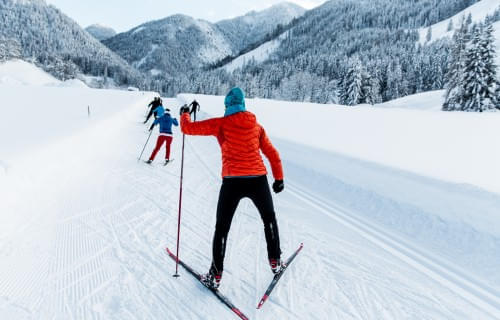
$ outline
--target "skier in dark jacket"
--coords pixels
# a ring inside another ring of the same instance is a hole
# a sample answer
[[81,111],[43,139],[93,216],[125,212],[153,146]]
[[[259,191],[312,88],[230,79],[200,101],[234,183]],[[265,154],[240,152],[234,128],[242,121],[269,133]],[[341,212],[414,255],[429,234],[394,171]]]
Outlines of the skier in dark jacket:
[[150,127],[150,131],[153,130],[154,126],[158,124],[160,125],[160,133],[157,140],[157,143],[148,161],[145,161],[149,164],[153,163],[152,162],[164,143],[166,143],[166,148],[165,165],[170,161],[170,153],[171,149],[170,147],[173,140],[172,125],[178,126],[178,122],[176,118],[172,118],[167,111],[163,116],[156,119]]
[[230,90],[225,99],[225,113],[224,117],[195,122],[191,122],[189,106],[181,107],[181,129],[184,134],[193,135],[216,136],[220,145],[222,153],[222,183],[217,206],[216,223],[212,251],[212,263],[208,273],[203,279],[211,288],[218,288],[221,280],[227,239],[232,220],[240,200],[246,197],[251,199],[257,208],[263,221],[269,262],[274,273],[280,272],[281,266],[281,255],[279,233],[271,193],[266,175],[267,171],[262,158],[261,151],[269,160],[275,181],[272,186],[274,192],[280,193],[284,188],[282,163],[279,154],[268,138],[263,128],[257,121],[255,115],[246,111],[243,91],[237,87]]
[[194,116],[193,117],[194,121],[196,121],[196,115],[199,110],[200,110],[200,106],[198,102],[196,100],[192,100],[194,101],[188,106],[191,107],[190,114]]
[[159,118],[163,116],[165,112],[165,110],[162,104],[162,101],[160,97],[155,97],[154,99],[148,106],[150,109],[145,121],[144,120],[144,124],[148,122],[152,115],[154,115],[155,119]]

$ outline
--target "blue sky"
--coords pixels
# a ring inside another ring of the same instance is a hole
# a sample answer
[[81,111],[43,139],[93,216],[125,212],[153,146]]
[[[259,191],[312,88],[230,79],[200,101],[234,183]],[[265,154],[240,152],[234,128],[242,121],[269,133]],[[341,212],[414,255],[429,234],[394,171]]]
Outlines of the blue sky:
[[[78,1],[72,0],[46,0],[47,3],[52,4],[60,9],[67,15],[74,19],[83,27],[96,23],[111,27],[120,32],[126,31],[140,24],[145,22],[162,18],[178,13],[185,14],[196,18],[203,19],[214,22],[224,19],[242,15],[252,10],[261,10],[277,3],[283,2],[283,0],[175,0],[82,0]],[[324,0],[289,0],[308,9],[312,8],[326,1]]]

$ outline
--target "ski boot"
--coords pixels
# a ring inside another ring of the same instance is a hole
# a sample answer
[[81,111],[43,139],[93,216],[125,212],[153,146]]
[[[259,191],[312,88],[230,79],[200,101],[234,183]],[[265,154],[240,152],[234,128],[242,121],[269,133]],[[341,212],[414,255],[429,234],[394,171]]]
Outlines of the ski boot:
[[221,281],[222,273],[219,273],[215,274],[211,271],[206,274],[202,276],[202,282],[208,287],[212,289],[218,289],[218,288],[220,285]]
[[280,259],[270,259],[269,261],[271,268],[271,272],[272,270],[273,274],[278,274],[283,268],[283,267],[282,263]]
[[152,164],[153,160],[152,160],[148,159],[150,160],[145,161],[146,164]]

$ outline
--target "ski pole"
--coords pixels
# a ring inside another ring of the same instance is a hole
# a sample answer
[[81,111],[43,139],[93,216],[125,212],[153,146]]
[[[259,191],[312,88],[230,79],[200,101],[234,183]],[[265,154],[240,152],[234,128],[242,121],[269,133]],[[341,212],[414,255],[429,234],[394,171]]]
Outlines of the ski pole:
[[152,132],[152,130],[150,130],[150,132],[146,142],[138,159],[138,163],[140,161],[144,151],[151,136]]
[[184,133],[183,136],[182,146],[181,165],[180,186],[179,198],[179,202],[178,223],[177,244],[176,258],[177,256],[176,263],[176,270],[174,275],[172,276],[176,277],[179,277],[178,271],[179,259],[179,251],[180,237],[181,217],[182,201],[183,181],[183,177],[184,157],[185,135]]

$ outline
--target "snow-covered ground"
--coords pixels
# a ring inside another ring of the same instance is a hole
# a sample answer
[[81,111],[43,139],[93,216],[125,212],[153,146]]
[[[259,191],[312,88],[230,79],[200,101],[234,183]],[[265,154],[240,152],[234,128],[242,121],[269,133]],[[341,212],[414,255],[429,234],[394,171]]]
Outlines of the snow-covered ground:
[[[284,255],[288,255],[302,241],[306,246],[261,311],[254,308],[272,276],[266,260],[264,235],[260,219],[251,202],[243,200],[234,219],[227,250],[226,268],[221,289],[251,319],[500,319],[500,244],[498,176],[498,152],[489,146],[500,131],[497,114],[478,115],[397,108],[342,107],[260,100],[248,100],[247,108],[256,113],[282,155],[285,171],[286,191],[274,197]],[[162,167],[161,154],[152,167],[136,161],[149,133],[142,121],[153,93],[12,85],[0,85],[0,131],[0,315],[7,319],[234,319],[234,315],[181,269],[181,278],[172,278],[175,267],[164,251],[166,246],[175,248],[179,189],[181,138],[178,128],[174,129],[173,163]],[[214,137],[186,137],[183,213],[180,256],[200,271],[206,271],[210,262],[211,243],[220,178],[220,150]],[[201,117],[222,115],[222,97],[183,95],[176,99],[164,99],[165,105],[176,112],[181,104],[196,97],[202,107]],[[469,167],[480,167],[489,172],[489,178]],[[154,144],[154,136],[145,151],[148,156]],[[89,118],[86,106],[92,105]]]
[[[454,31],[447,31],[451,19],[453,22],[453,26],[456,30],[460,27],[460,23],[463,17],[467,18],[470,14],[474,23],[483,22],[488,14],[492,14],[496,9],[500,7],[500,0],[482,0],[465,9],[451,18],[444,20],[431,26],[432,32],[432,37],[431,42],[446,36],[451,37]],[[429,27],[419,29],[419,35],[420,43],[424,44],[427,40],[427,33]],[[497,28],[498,31],[498,25]]]

